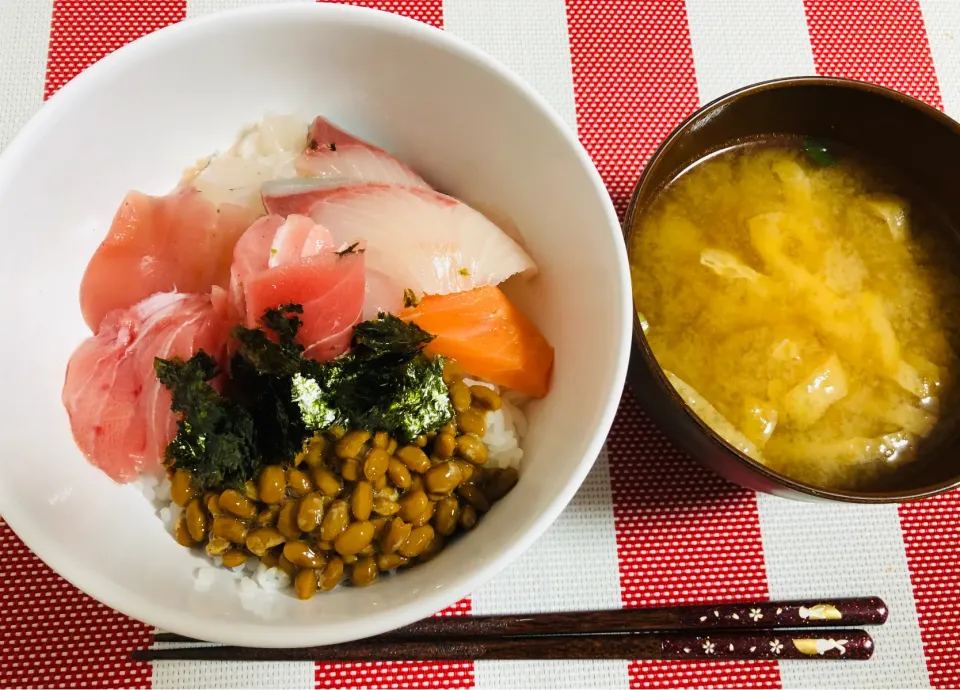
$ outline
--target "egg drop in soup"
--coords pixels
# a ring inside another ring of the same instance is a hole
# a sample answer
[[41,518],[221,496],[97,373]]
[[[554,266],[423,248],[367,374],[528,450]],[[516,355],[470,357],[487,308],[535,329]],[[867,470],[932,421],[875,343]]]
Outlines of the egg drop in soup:
[[944,269],[944,248],[935,243],[950,232],[942,218],[909,189],[849,152],[793,139],[737,145],[694,163],[661,191],[637,221],[630,249],[635,301],[650,347],[670,382],[696,414],[733,447],[787,477],[823,488],[865,490],[895,480],[896,471],[914,461],[919,442],[930,435],[952,393],[956,364],[952,331],[958,291],[955,279]]

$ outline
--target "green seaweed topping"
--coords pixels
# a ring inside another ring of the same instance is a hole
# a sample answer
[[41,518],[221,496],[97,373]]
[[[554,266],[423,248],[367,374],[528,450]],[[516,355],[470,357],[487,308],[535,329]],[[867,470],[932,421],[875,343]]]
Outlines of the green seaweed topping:
[[210,355],[201,350],[186,361],[179,358],[168,359],[156,358],[154,364],[157,377],[172,393],[171,409],[182,414],[178,420],[176,437],[167,445],[164,462],[167,467],[175,466],[190,470],[199,489],[238,487],[258,472],[261,464],[256,442],[256,430],[253,419],[245,408],[217,392],[209,382],[219,374],[216,362]]
[[803,149],[806,155],[816,164],[822,167],[830,167],[836,163],[836,157],[830,150],[825,143],[815,139],[808,138],[804,140]]

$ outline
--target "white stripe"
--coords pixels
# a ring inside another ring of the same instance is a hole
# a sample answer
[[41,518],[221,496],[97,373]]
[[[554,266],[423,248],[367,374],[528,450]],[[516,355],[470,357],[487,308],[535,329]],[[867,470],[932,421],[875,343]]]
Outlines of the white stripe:
[[687,0],[687,11],[701,103],[705,103],[741,86],[779,77],[816,74],[802,0],[739,0],[735,2],[717,2],[713,0]]
[[[927,673],[896,506],[857,506],[799,503],[759,494],[758,507],[770,598],[787,599],[808,596],[880,595],[893,611],[886,626],[870,630],[877,643],[877,652],[869,664],[832,664],[813,661],[780,664],[783,688],[824,687],[912,687],[927,686]],[[712,0],[686,0],[701,101],[706,102],[740,86],[775,77],[816,73],[802,0],[743,0],[721,3]]]
[[544,96],[571,128],[575,128],[576,116],[565,0],[444,0],[444,29],[484,50],[516,72]]
[[[621,607],[619,575],[608,461],[604,452],[571,503],[545,535],[520,559],[486,586],[472,595],[472,610],[475,615],[556,611],[616,609]],[[513,662],[479,661],[475,663],[476,688],[628,688],[627,662],[623,661],[533,662]]]
[[310,2],[314,0],[187,0],[186,14],[187,18],[191,18],[208,14],[223,10],[249,6],[293,1]]
[[46,62],[51,26],[52,0],[36,0],[29,2],[5,2],[0,5],[0,96],[0,151],[43,103]]
[[771,599],[879,595],[890,610],[887,624],[868,629],[876,644],[876,654],[868,664],[838,664],[826,660],[780,665],[783,687],[853,688],[930,687],[897,509],[895,505],[863,506],[800,503],[769,496],[758,496],[758,506]]
[[920,5],[924,19],[931,52],[938,79],[945,111],[955,118],[960,117],[960,4],[955,0],[920,0]]
[[154,661],[153,665],[152,688],[160,689],[167,688],[246,688],[309,689],[315,688],[315,664],[311,662],[206,662]]

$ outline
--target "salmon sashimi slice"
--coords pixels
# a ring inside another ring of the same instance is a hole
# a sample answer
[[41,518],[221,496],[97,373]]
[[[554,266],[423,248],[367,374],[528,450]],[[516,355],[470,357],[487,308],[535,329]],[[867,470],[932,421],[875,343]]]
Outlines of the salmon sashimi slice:
[[68,363],[62,397],[77,445],[90,462],[118,482],[132,481],[141,472],[156,472],[161,469],[164,450],[176,432],[176,417],[171,408],[170,392],[155,378],[154,357],[189,357],[202,349],[219,361],[223,360],[229,325],[225,312],[225,299],[212,300],[210,296],[178,293],[158,293],[125,310],[115,310],[105,317],[98,332],[80,345]]
[[306,149],[294,164],[299,175],[308,177],[331,178],[361,182],[385,182],[402,184],[430,189],[429,185],[411,169],[399,160],[385,151],[353,136],[338,128],[322,117],[317,117],[312,124]]
[[[378,271],[391,280],[400,290],[411,289],[418,295],[449,294],[488,285],[496,285],[516,274],[534,275],[537,266],[520,245],[479,212],[454,198],[434,191],[399,185],[373,183],[320,189],[298,194],[296,212],[310,216],[330,231],[336,244],[344,245],[365,239],[367,244],[366,269]],[[272,208],[273,200],[267,198],[267,207]]]
[[153,197],[137,192],[129,192],[114,218],[109,231],[87,266],[80,288],[81,309],[87,325],[95,332],[106,314],[116,309],[125,309],[159,292],[208,293],[213,286],[226,287],[229,280],[234,244],[257,216],[251,210],[230,204],[214,205],[194,189],[183,189],[165,196]]
[[427,353],[454,359],[470,374],[500,386],[513,389],[531,397],[544,397],[548,391],[554,359],[554,350],[539,330],[496,286],[485,286],[464,292],[424,297],[417,306],[406,309],[400,314],[402,319],[416,324],[435,337],[426,348]]
[[303,324],[296,338],[306,348],[305,355],[321,361],[335,358],[349,349],[353,328],[361,319],[365,292],[364,255],[363,251],[353,251],[341,255],[331,250],[249,276],[244,286],[248,327],[256,327],[265,310],[289,303],[301,304],[304,312],[300,317]]

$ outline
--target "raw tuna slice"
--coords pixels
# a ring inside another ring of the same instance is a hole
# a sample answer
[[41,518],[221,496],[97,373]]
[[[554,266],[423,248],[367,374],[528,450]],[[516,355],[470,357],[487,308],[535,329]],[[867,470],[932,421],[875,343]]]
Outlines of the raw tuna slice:
[[249,228],[237,244],[231,274],[230,294],[232,309],[250,327],[256,327],[265,310],[289,303],[298,303],[304,307],[303,322],[299,337],[309,356],[322,360],[338,356],[348,349],[353,327],[360,319],[364,303],[365,283],[363,250],[361,245],[342,255],[338,253],[328,230],[304,216],[292,215],[285,218],[273,215],[261,219]]
[[500,283],[515,274],[536,272],[536,266],[524,250],[486,217],[462,202],[434,191],[398,185],[372,183],[317,190],[299,195],[298,213],[309,214],[314,220],[328,229],[339,246],[364,239],[367,243],[366,264],[368,271],[379,271],[401,289],[408,288],[418,294],[447,294]]
[[91,330],[96,331],[106,314],[116,309],[125,309],[158,292],[208,293],[214,285],[224,287],[228,284],[234,245],[256,217],[255,212],[230,204],[215,206],[194,189],[184,189],[162,197],[153,197],[137,192],[129,193],[115,216],[108,234],[88,264],[81,284],[80,297],[83,316]]
[[97,334],[80,345],[68,364],[62,398],[76,443],[90,462],[118,482],[132,481],[141,472],[159,471],[166,446],[175,434],[176,416],[170,409],[170,392],[155,378],[154,357],[189,357],[201,349],[222,362],[227,337],[228,323],[224,311],[226,303],[222,296],[193,295],[180,293],[158,293],[126,310],[116,310],[106,316]]
[[243,292],[243,286],[247,277],[267,269],[276,232],[285,223],[284,218],[276,215],[270,215],[259,219],[248,228],[236,243],[233,254],[228,292],[230,304],[230,314],[238,321],[246,321],[246,310]]
[[364,256],[361,250],[341,255],[331,250],[320,254],[270,269],[248,277],[244,287],[248,326],[254,326],[265,310],[289,303],[298,303],[303,306],[302,327],[297,338],[306,348],[306,355],[320,361],[332,359],[342,354],[349,348],[353,327],[361,318],[365,293]]
[[399,183],[429,189],[429,185],[418,175],[392,155],[339,129],[321,117],[317,117],[311,126],[307,148],[297,160],[295,166],[299,175],[309,177],[350,179],[354,181]]
[[274,267],[297,261],[335,248],[333,238],[327,229],[313,222],[309,217],[300,215],[290,215],[281,226],[277,229],[271,246],[268,267]]

